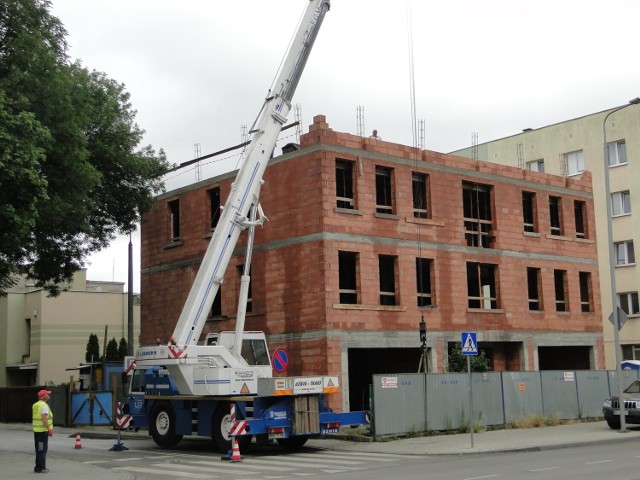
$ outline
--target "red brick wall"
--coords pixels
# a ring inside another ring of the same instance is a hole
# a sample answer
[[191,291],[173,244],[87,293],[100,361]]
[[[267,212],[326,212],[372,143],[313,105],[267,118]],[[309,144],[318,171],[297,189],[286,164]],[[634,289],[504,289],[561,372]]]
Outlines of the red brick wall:
[[[591,194],[590,174],[568,179],[367,139],[330,130],[323,116],[318,116],[301,142],[302,151],[273,159],[266,172],[260,200],[269,221],[256,232],[252,274],[253,312],[248,315],[246,329],[264,330],[268,334],[291,334],[291,339],[269,347],[286,346],[292,359],[290,374],[341,374],[341,341],[326,331],[416,331],[420,313],[416,305],[415,257],[434,258],[434,297],[437,307],[423,312],[430,332],[489,331],[508,342],[509,332],[520,332],[528,339],[539,333],[601,332],[600,302],[592,199],[580,194]],[[150,342],[158,336],[166,339],[171,334],[208,242],[209,201],[206,190],[221,185],[223,203],[227,196],[231,175],[162,196],[142,220],[142,343]],[[466,248],[462,216],[462,180],[491,185],[496,236],[494,248],[482,250]],[[466,265],[468,261],[497,264],[500,311],[468,310],[467,305]],[[340,250],[359,252],[360,305],[353,307],[338,306],[338,254]],[[354,161],[358,215],[339,212],[335,207],[335,159]],[[226,273],[222,288],[223,320],[209,321],[204,331],[233,329],[239,281],[236,266],[244,262],[239,249]],[[394,168],[396,218],[380,218],[375,215],[375,191],[374,172],[377,165]],[[398,256],[398,307],[379,307],[378,258],[380,254]],[[411,171],[429,174],[431,219],[418,223],[413,220]],[[542,268],[545,313],[532,313],[527,309],[526,266]],[[521,190],[536,192],[539,236],[525,236],[522,232]],[[555,313],[553,275],[553,269],[568,270],[570,313]],[[562,196],[565,238],[549,237],[548,195]],[[169,227],[167,201],[180,198],[181,218],[181,245],[168,249]],[[590,240],[575,240],[573,213],[573,199],[587,201]],[[594,313],[580,313],[578,271],[592,272]],[[532,369],[532,360],[524,366],[513,352],[499,351],[494,361],[497,369]],[[435,352],[440,370],[445,365],[446,343],[436,339]],[[602,342],[598,343],[596,357],[603,366]],[[536,348],[534,342],[523,345],[523,349]],[[244,234],[237,248],[245,247]]]

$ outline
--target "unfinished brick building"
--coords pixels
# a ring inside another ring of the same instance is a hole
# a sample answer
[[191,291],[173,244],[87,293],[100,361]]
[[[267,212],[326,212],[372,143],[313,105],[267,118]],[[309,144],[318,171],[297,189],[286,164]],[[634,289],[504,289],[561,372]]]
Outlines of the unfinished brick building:
[[[567,178],[453,156],[333,131],[321,114],[301,138],[300,148],[272,159],[266,172],[260,200],[269,222],[256,231],[246,329],[266,331],[271,349],[286,347],[290,360],[288,375],[332,374],[341,376],[343,396],[333,406],[352,410],[365,407],[371,373],[417,372],[421,360],[418,324],[423,317],[427,327],[427,358],[430,372],[446,372],[449,348],[460,341],[461,331],[477,331],[479,348],[487,353],[495,371],[554,369],[604,369],[591,176]],[[142,221],[141,344],[149,343],[158,337],[166,341],[173,330],[234,177],[230,173],[167,193],[159,198]],[[242,235],[203,333],[234,329],[245,239]]]

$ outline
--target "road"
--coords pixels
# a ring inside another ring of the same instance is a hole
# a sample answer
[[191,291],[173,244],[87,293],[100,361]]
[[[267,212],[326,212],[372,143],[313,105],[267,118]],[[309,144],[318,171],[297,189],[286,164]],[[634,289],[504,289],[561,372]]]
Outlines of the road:
[[[292,453],[275,446],[254,447],[243,453],[243,461],[235,464],[221,459],[221,455],[212,451],[210,442],[205,440],[184,440],[175,451],[160,449],[149,439],[145,437],[124,440],[127,451],[110,451],[116,442],[112,439],[98,438],[81,438],[81,448],[75,448],[75,438],[58,434],[51,442],[49,457],[52,474],[47,478],[73,478],[69,471],[63,476],[55,476],[59,462],[61,471],[62,465],[76,465],[85,469],[85,478],[137,479],[142,480],[207,479],[236,480],[244,479],[261,480],[292,479],[303,477],[349,480],[355,479],[380,480],[400,477],[404,480],[423,479],[435,480],[534,479],[571,479],[590,480],[640,479],[640,455],[635,441],[536,451],[455,455],[423,455],[324,450],[308,448]],[[0,440],[0,477],[8,471],[2,462],[9,458],[22,463],[17,467],[26,474],[12,478],[32,478],[33,458],[33,440],[30,432],[22,430],[4,431]],[[21,451],[21,456],[8,454]]]

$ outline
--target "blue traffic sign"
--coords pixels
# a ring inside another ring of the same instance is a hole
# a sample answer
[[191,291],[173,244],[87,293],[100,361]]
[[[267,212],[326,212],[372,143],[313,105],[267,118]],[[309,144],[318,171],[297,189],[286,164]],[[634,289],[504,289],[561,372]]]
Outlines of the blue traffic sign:
[[273,355],[273,368],[279,373],[283,372],[287,369],[288,365],[288,354],[284,348],[277,348]]
[[477,332],[462,332],[461,336],[462,348],[462,354],[467,355],[478,356],[477,337]]

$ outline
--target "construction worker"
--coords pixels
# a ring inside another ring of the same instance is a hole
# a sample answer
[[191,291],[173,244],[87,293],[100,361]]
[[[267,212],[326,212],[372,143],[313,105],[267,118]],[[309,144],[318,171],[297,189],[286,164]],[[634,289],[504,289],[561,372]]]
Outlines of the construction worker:
[[36,458],[34,472],[37,473],[48,473],[49,471],[46,467],[46,457],[48,449],[48,438],[53,436],[53,414],[48,404],[49,399],[52,392],[44,389],[38,392],[38,401],[32,405],[32,421],[34,436]]

